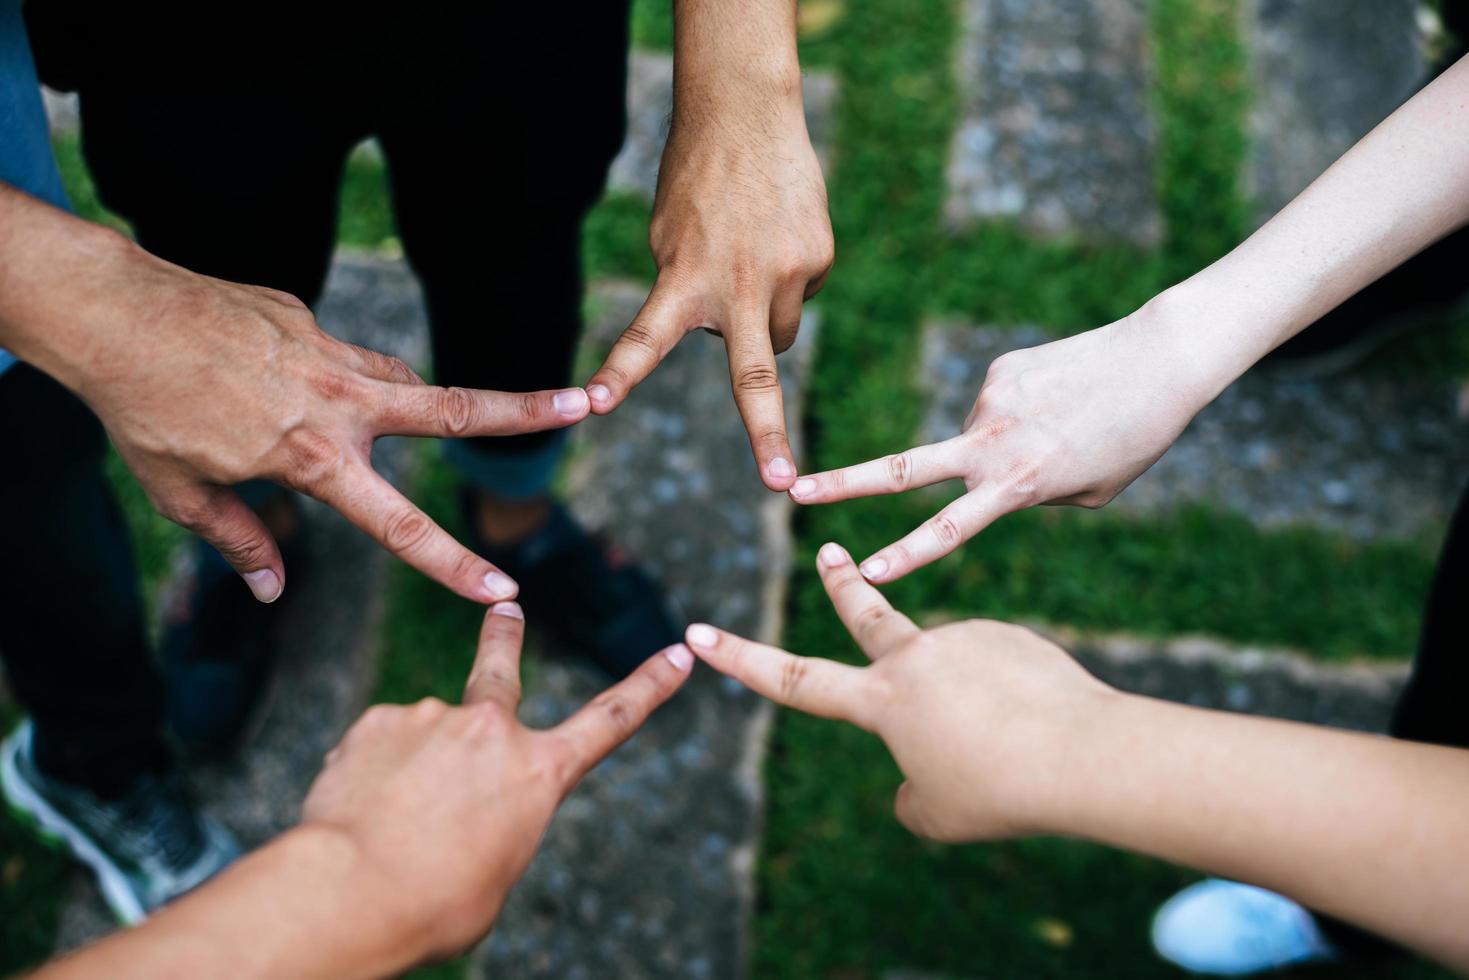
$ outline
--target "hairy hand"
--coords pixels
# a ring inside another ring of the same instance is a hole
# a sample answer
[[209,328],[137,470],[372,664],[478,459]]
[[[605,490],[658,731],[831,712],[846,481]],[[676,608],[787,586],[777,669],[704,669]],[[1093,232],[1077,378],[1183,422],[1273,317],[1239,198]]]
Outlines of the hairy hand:
[[519,661],[524,625],[519,605],[501,602],[487,612],[461,707],[430,698],[411,706],[379,705],[369,709],[331,753],[304,803],[303,827],[330,828],[346,836],[353,847],[362,921],[380,923],[409,937],[404,941],[422,958],[438,958],[461,951],[489,931],[510,889],[526,869],[558,805],[583,776],[626,739],[686,681],[694,658],[682,645],[661,652],[554,729],[530,730],[516,716],[521,694]]

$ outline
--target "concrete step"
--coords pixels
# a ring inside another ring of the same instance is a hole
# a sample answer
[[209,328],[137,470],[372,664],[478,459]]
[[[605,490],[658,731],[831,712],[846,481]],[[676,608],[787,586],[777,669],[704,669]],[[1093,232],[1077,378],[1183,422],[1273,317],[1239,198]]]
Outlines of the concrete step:
[[1163,231],[1154,193],[1155,128],[1149,108],[1151,73],[1145,0],[965,0],[957,73],[963,114],[951,143],[946,217],[952,228],[961,229],[981,220],[1011,218],[1040,237],[1077,236],[1153,245]]

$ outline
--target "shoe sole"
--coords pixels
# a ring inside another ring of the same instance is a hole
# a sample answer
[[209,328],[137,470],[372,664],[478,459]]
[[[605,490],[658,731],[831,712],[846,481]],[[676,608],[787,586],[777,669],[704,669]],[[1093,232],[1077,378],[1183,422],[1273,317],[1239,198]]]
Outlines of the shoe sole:
[[50,846],[66,849],[73,857],[92,871],[106,903],[118,922],[123,925],[134,925],[146,918],[146,910],[127,882],[124,874],[96,843],[34,790],[21,774],[15,760],[19,747],[19,735],[13,735],[5,744],[0,763],[0,792],[4,795],[9,811],[41,840]]

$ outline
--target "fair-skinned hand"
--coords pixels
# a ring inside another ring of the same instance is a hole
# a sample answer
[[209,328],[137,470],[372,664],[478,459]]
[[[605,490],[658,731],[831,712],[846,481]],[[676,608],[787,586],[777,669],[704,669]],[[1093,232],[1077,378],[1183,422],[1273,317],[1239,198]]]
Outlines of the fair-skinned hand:
[[428,386],[401,360],[338,341],[321,330],[308,308],[289,294],[201,276],[156,258],[120,236],[91,226],[2,187],[0,205],[19,227],[13,239],[36,257],[35,268],[15,268],[16,291],[0,304],[0,325],[15,325],[13,345],[24,358],[66,385],[93,409],[160,514],[200,535],[221,552],[263,602],[275,599],[285,586],[285,571],[277,544],[263,523],[230,488],[247,480],[264,478],[326,502],[398,557],[463,596],[482,603],[513,598],[516,583],[448,535],[371,468],[372,443],[382,435],[453,437],[504,435],[562,427],[586,418],[590,403],[581,388],[520,394]]
[[[764,483],[773,490],[787,490],[796,476],[775,357],[796,341],[803,303],[820,289],[833,261],[833,242],[824,179],[807,131],[798,70],[794,66],[762,74],[759,67],[777,63],[787,48],[794,63],[794,10],[788,0],[764,0],[734,7],[704,0],[680,0],[674,114],[660,169],[649,242],[660,273],[646,302],[586,387],[596,414],[613,411],[687,334],[701,327],[724,337],[733,391]],[[771,37],[782,37],[781,44],[761,35],[761,18],[773,18]],[[751,56],[743,57],[741,43],[750,45]]]
[[351,840],[362,907],[412,940],[416,956],[437,958],[460,952],[488,932],[510,889],[526,869],[557,807],[582,777],[625,740],[686,681],[694,658],[680,645],[656,655],[559,726],[535,731],[518,722],[523,617],[516,603],[500,603],[487,612],[461,707],[428,698],[411,706],[374,706],[348,731],[312,787],[304,805],[302,829],[326,827]]
[[820,576],[840,618],[872,662],[866,668],[794,655],[699,623],[688,628],[685,642],[703,661],[776,702],[814,715],[848,721],[881,737],[905,776],[894,801],[897,818],[915,834],[946,841],[993,839],[1038,832],[1046,827],[1051,780],[1073,726],[1084,724],[1115,696],[1058,647],[1021,627],[978,619],[921,630],[861,576],[848,554],[836,544],[826,544],[817,559]]
[[1002,356],[993,362],[960,436],[866,463],[801,477],[790,489],[791,498],[801,504],[827,503],[865,496],[896,493],[961,478],[968,492],[899,541],[873,554],[860,565],[869,581],[887,583],[948,554],[1003,515],[1039,504],[1069,504],[1095,508],[1108,503],[1167,450],[1201,407],[1218,394],[1220,386],[1178,342],[1179,326],[1159,322],[1158,311],[1147,308],[1126,319],[1096,330]]

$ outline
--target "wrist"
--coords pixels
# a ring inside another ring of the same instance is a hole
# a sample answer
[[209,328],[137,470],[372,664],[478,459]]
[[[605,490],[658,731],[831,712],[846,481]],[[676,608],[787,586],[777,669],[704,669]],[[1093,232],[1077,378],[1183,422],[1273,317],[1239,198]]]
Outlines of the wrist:
[[1046,772],[1038,773],[1037,786],[1029,806],[1029,822],[1035,834],[1076,837],[1092,837],[1091,806],[1099,796],[1097,789],[1116,780],[1116,765],[1126,765],[1129,755],[1126,742],[1144,737],[1139,728],[1139,716],[1145,713],[1147,699],[1099,684],[1084,703],[1065,713],[1053,728],[1049,755],[1054,762]]

